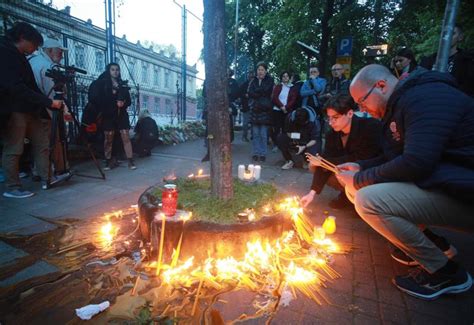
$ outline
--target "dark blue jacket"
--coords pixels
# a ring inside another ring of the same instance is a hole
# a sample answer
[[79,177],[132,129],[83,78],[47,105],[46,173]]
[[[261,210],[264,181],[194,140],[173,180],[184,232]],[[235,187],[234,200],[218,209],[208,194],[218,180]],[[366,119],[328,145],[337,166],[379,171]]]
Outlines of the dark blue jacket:
[[273,104],[271,98],[272,93],[274,85],[273,79],[267,74],[264,79],[260,82],[258,78],[256,77],[250,82],[248,90],[249,101],[249,105],[251,109],[251,116],[250,120],[253,125],[272,125],[273,120],[272,115]]
[[442,190],[459,199],[474,200],[474,100],[457,89],[455,81],[449,74],[432,71],[421,71],[412,74],[406,79],[400,82],[389,99],[386,113],[383,119],[383,156],[374,159],[359,162],[363,170],[355,175],[354,184],[357,189],[372,184],[390,182],[413,182],[422,188]]

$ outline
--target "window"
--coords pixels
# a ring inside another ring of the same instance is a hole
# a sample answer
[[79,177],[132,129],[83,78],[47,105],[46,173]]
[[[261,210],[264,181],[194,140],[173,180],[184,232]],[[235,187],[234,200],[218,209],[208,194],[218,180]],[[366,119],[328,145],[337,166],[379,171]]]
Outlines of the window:
[[159,86],[159,77],[160,77],[159,75],[160,71],[158,67],[155,67],[154,70],[154,75],[153,82],[155,86]]
[[155,97],[154,100],[154,110],[156,113],[160,113],[160,99],[159,97]]
[[104,53],[100,51],[97,51],[95,54],[95,66],[96,72],[100,73],[100,72],[104,71],[105,67],[105,64]]
[[143,63],[142,66],[142,81],[143,83],[147,83],[148,81],[148,65],[147,63]]
[[85,68],[85,50],[83,46],[80,45],[75,47],[75,64],[76,66],[81,68]]
[[165,72],[165,88],[170,88],[170,73],[167,69]]
[[129,70],[130,76],[128,76],[132,79],[134,79],[135,73],[135,60],[131,59],[129,61]]
[[149,96],[145,95],[143,95],[142,98],[142,108],[146,109],[148,108],[148,104]]
[[170,99],[166,99],[165,102],[165,108],[166,112],[164,112],[168,115],[171,115],[172,111],[171,105],[171,101]]

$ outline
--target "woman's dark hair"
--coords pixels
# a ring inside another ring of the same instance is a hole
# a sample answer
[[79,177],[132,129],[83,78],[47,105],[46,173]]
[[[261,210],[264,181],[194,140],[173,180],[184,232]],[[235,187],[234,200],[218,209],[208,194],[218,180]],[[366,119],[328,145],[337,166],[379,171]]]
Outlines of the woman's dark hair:
[[[113,66],[117,66],[119,69],[120,71],[120,67],[118,63],[112,62],[113,63],[109,63],[105,68],[105,71],[97,78],[100,79],[111,79],[110,72],[110,68]],[[119,71],[119,75],[118,79],[121,80],[122,80],[120,72]]]
[[309,119],[309,114],[306,108],[298,108],[295,112],[295,122],[296,124],[301,126],[307,123]]
[[36,46],[40,46],[43,45],[43,38],[41,34],[31,25],[27,23],[23,22],[16,22],[12,28],[6,31],[6,37],[10,39],[15,43],[23,39],[32,43]]
[[287,71],[283,71],[282,73],[281,71],[280,77],[280,81],[282,81],[283,75],[286,74],[290,77],[290,73]]
[[403,57],[404,57],[410,60],[410,65],[409,72],[413,71],[416,67],[418,65],[416,59],[412,50],[408,48],[405,47],[400,49],[396,52],[396,56]]
[[351,110],[355,110],[355,104],[351,96],[343,94],[340,94],[335,96],[328,99],[324,106],[324,112],[326,115],[327,109],[331,109],[334,110],[341,115],[346,114]]
[[268,67],[266,63],[262,61],[260,62],[258,62],[256,66],[256,69],[261,66],[262,67],[267,71],[268,69]]

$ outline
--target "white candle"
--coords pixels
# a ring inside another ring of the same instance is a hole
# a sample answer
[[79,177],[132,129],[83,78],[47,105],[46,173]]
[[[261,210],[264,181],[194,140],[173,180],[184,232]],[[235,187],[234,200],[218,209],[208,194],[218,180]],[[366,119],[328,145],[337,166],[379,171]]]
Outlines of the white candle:
[[254,174],[254,166],[253,164],[249,164],[248,166],[248,170],[249,170],[253,178]]
[[245,169],[245,165],[238,165],[238,178],[241,180],[245,179],[244,178]]
[[255,167],[254,165],[254,178],[257,180],[259,180],[261,175],[261,167],[260,165],[256,165]]

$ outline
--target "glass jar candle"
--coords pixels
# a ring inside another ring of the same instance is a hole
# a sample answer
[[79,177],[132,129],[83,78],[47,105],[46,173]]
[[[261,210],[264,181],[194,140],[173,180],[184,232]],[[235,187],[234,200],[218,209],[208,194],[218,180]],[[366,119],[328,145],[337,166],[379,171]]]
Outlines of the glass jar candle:
[[167,216],[173,216],[176,214],[178,197],[178,192],[177,188],[175,184],[166,184],[162,192],[162,205],[163,213]]

